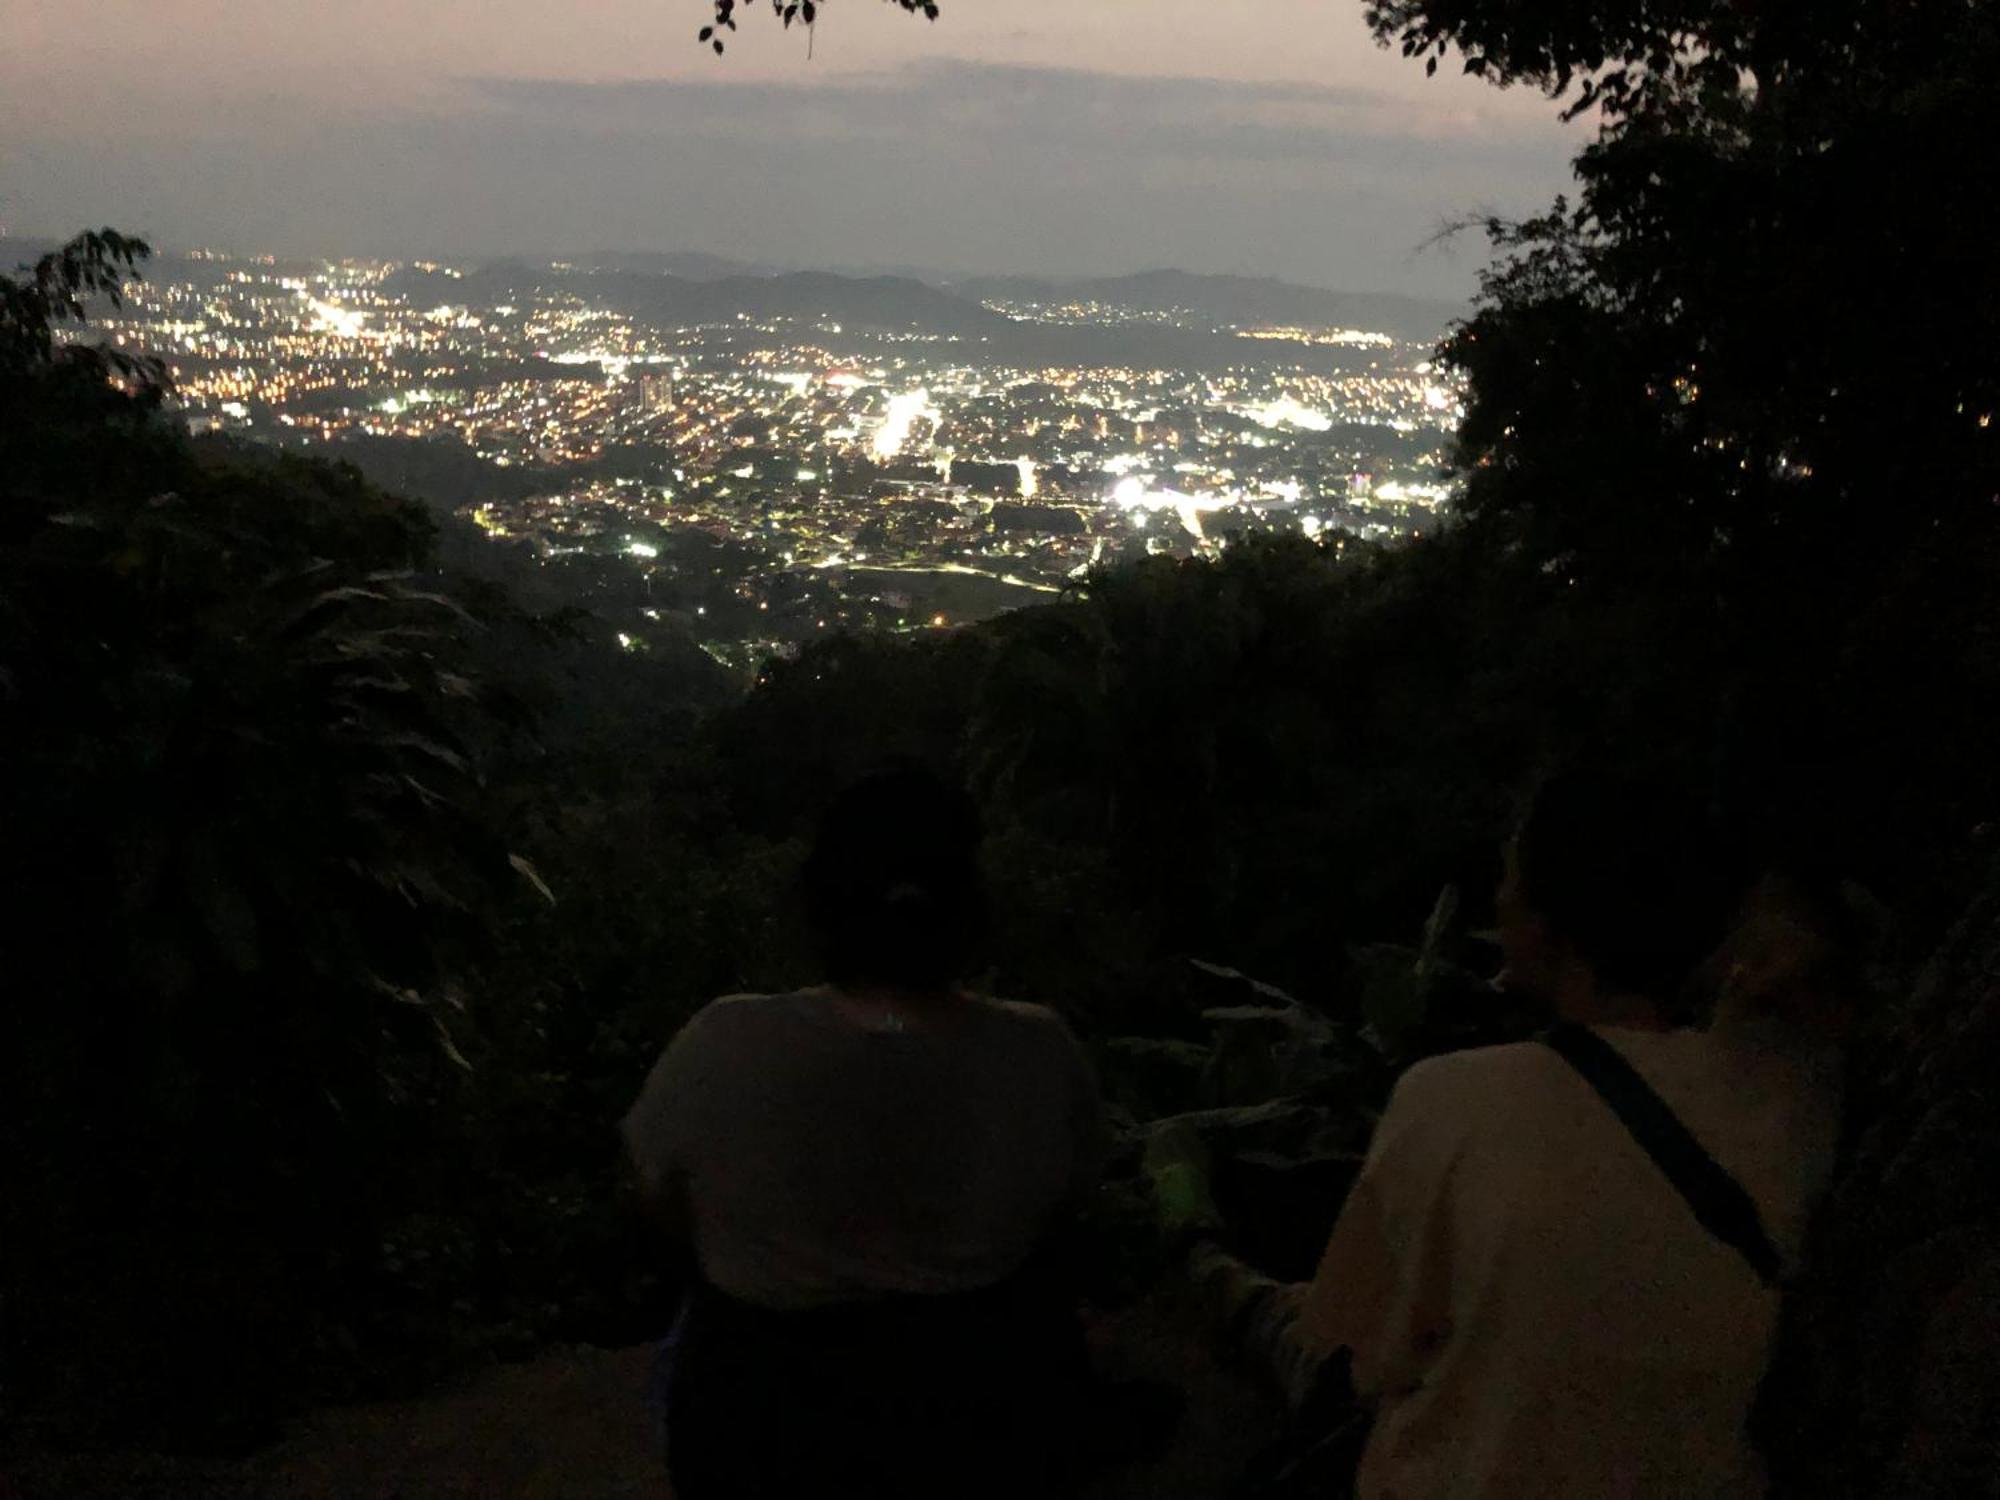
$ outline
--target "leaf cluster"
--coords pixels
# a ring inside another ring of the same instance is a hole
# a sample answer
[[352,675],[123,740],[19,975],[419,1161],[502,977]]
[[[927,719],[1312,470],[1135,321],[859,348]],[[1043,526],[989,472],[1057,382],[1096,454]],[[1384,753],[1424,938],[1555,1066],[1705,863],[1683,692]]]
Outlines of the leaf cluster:
[[[1697,88],[1661,75],[1649,94],[1627,96],[1576,160],[1577,196],[1526,222],[1485,224],[1497,253],[1476,311],[1445,344],[1444,357],[1466,376],[1470,399],[1454,462],[1465,481],[1464,513],[1505,543],[1581,579],[1673,574],[1732,600],[1846,601],[1884,587],[1938,528],[1978,536],[2000,488],[2000,371],[1991,355],[2000,320],[1981,250],[2000,230],[1992,196],[1964,188],[1999,169],[2000,121],[1987,80],[2000,60],[2000,31],[1989,6],[1822,7],[1790,29],[1763,6],[1695,18],[1701,55],[1730,60],[1732,83]],[[1404,22],[1465,47],[1504,46],[1490,27],[1534,22],[1586,60],[1601,43],[1566,7],[1469,14],[1447,7],[1404,7]],[[1603,25],[1656,26],[1652,7],[1589,7]],[[1554,44],[1504,43],[1526,77]]]
[[84,321],[88,300],[96,296],[118,306],[123,285],[151,253],[146,241],[108,229],[87,231],[39,258],[23,277],[0,277],[0,379],[16,379],[62,362],[87,362],[131,380],[158,383],[162,375],[160,364],[94,346],[59,344],[59,334],[65,325]]
[[[714,20],[697,32],[697,40],[710,46],[718,56],[726,50],[724,34],[737,30],[736,14],[739,0],[714,0]],[[815,25],[827,0],[771,0],[772,10],[786,29],[796,23],[811,27]],[[906,13],[921,14],[928,20],[935,21],[940,13],[936,0],[888,0]]]

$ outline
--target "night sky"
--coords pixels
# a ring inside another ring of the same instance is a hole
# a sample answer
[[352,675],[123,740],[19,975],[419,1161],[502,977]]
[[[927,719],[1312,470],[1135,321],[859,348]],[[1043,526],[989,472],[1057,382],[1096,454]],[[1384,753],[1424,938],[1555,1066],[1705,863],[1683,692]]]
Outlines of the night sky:
[[870,0],[826,0],[811,61],[803,31],[782,32],[758,0],[726,58],[696,45],[703,0],[83,0],[0,0],[0,230],[50,236],[105,222],[175,245],[296,254],[554,255],[598,249],[699,250],[788,265],[1095,275],[1161,265],[1282,277],[1345,289],[1460,294],[1470,290],[1484,247],[1422,248],[1442,222],[1471,211],[1531,211],[1561,189],[1579,130],[1560,127],[1546,99],[1424,69],[1373,45],[1358,0],[946,0],[934,26]]

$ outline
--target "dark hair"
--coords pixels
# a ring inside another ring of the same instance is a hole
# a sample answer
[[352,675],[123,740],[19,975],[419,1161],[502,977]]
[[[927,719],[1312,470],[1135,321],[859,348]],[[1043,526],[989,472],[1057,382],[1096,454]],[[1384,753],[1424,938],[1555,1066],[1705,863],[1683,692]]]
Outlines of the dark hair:
[[1592,769],[1571,769],[1546,779],[1536,791],[1516,834],[1515,857],[1522,898],[1553,934],[1591,966],[1601,987],[1671,1003],[1696,967],[1719,943],[1743,884],[1735,858],[1717,832],[1709,804],[1682,778],[1663,772]]
[[827,976],[836,983],[873,983],[912,988],[936,988],[964,975],[985,936],[986,901],[978,860],[981,831],[977,811],[969,795],[918,764],[896,763],[861,778],[838,794],[824,813],[800,882],[807,914],[817,933]]

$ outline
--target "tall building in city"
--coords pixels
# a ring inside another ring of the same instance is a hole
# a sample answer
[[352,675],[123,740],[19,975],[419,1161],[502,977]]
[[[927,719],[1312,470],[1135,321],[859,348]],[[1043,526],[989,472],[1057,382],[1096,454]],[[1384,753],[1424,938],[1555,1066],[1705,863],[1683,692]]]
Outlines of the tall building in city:
[[639,408],[646,414],[663,414],[672,411],[674,402],[673,379],[667,372],[641,374],[639,381]]

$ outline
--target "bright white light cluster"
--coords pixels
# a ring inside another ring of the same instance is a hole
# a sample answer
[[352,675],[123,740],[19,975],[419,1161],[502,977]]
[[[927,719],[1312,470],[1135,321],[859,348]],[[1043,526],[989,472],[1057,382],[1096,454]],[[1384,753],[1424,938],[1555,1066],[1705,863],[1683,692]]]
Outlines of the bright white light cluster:
[[871,452],[878,461],[892,458],[901,452],[908,440],[911,428],[919,418],[937,423],[941,416],[931,404],[928,391],[920,388],[890,397],[886,414],[871,440]]
[[1111,493],[1111,501],[1127,512],[1173,510],[1187,533],[1198,540],[1206,540],[1200,518],[1202,512],[1221,508],[1229,502],[1213,495],[1195,495],[1172,489],[1153,489],[1146,479],[1133,475],[1120,480]]
[[1325,413],[1306,406],[1289,396],[1245,409],[1245,414],[1264,427],[1275,429],[1283,425],[1305,430],[1323,432],[1332,428],[1332,418]]

